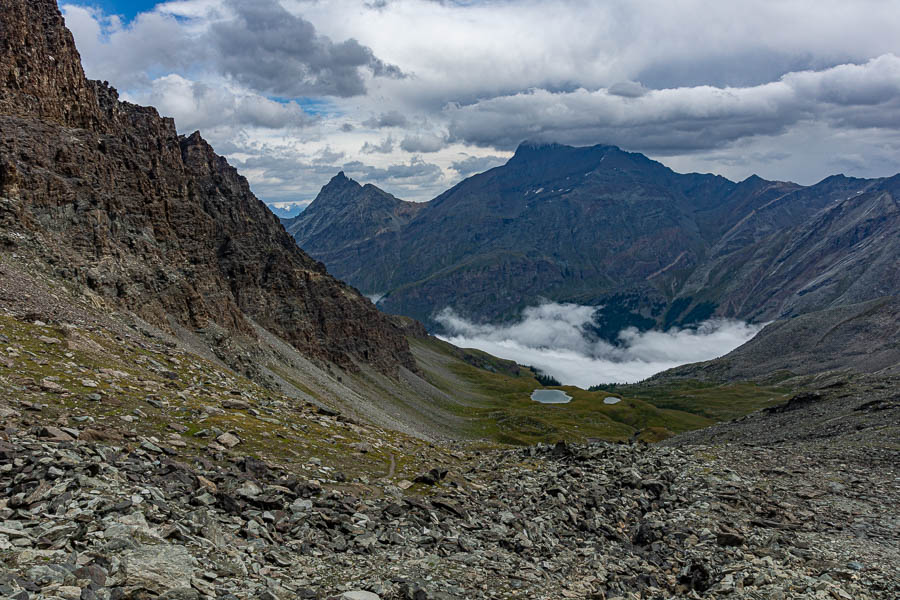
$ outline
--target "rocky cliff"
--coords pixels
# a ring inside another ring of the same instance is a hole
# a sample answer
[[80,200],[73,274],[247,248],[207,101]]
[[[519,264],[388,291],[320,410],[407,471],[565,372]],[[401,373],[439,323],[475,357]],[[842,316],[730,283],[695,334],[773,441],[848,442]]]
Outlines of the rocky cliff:
[[0,224],[2,245],[21,259],[48,266],[52,275],[86,289],[113,307],[124,308],[165,329],[220,330],[250,339],[257,335],[256,324],[288,342],[306,356],[354,370],[357,364],[367,364],[386,374],[396,374],[401,367],[416,368],[401,331],[355,290],[330,276],[322,265],[300,250],[278,221],[252,193],[246,181],[196,133],[188,137],[178,136],[173,120],[160,117],[154,109],[122,102],[107,84],[86,81],[72,39],[53,0],[0,0]]

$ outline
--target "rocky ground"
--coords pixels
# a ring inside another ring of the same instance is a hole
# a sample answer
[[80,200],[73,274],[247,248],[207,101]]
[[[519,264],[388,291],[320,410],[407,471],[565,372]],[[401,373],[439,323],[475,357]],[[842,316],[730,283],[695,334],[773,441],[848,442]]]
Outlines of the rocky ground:
[[8,308],[0,313],[0,597],[80,600],[163,597],[173,599],[313,598],[376,599],[745,597],[750,598],[897,598],[900,591],[900,473],[900,409],[896,379],[837,375],[816,379],[807,394],[733,422],[679,436],[660,445],[603,444],[512,449],[486,445],[433,444],[361,422],[261,387],[155,333],[91,315],[87,308],[60,301],[55,304],[6,277],[0,291]]
[[896,450],[867,448],[838,451],[804,445],[665,447],[627,444],[563,445],[468,453],[465,461],[447,470],[439,465],[417,478],[340,481],[324,470],[315,479],[233,450],[191,455],[165,446],[160,439],[141,437],[127,443],[84,441],[78,428],[22,425],[22,409],[7,400],[0,449],[0,595],[17,599],[222,598],[342,598],[346,600],[480,598],[637,598],[701,597],[894,599],[900,591],[900,476]]

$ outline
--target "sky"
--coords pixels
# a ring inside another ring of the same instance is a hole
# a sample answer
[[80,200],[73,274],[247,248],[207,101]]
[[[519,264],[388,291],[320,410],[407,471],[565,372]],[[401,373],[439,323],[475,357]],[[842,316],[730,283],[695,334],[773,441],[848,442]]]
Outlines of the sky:
[[125,100],[155,106],[185,134],[198,130],[248,178],[255,193],[267,203],[308,203],[338,170],[408,200],[426,201],[471,174],[505,163],[522,140],[584,145],[611,144],[647,154],[679,172],[713,172],[739,181],[751,175],[810,184],[836,172],[859,177],[888,176],[900,171],[900,5],[894,0],[789,0],[741,2],[646,0],[482,0],[181,0],[166,2],[111,0],[60,0],[60,6],[75,37],[88,77],[109,81]]

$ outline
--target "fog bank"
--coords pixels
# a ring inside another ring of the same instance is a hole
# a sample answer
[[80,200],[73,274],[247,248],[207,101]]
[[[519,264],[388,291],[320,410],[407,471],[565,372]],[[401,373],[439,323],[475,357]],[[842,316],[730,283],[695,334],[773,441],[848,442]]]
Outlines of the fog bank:
[[618,344],[614,345],[591,336],[590,326],[598,307],[553,303],[546,303],[539,306],[526,308],[518,322],[499,326],[473,323],[446,307],[435,318],[448,332],[439,337],[457,346],[479,349],[499,357],[514,360],[520,364],[533,365],[564,383],[584,388],[601,383],[629,383],[642,380],[664,370],[687,363],[709,360],[724,355],[751,339],[763,327],[733,320],[717,319],[706,321],[695,328],[640,332],[634,328],[624,329],[619,335]]

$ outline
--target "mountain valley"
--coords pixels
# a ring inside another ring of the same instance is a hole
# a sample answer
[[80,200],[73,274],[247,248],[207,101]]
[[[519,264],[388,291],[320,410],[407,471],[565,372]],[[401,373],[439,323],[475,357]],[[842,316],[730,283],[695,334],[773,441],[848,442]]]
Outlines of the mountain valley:
[[[376,600],[750,598],[895,599],[900,591],[900,306],[898,302],[898,179],[830,178],[814,186],[674,172],[645,156],[605,145],[522,144],[509,164],[472,176],[428,203],[410,203],[339,173],[301,216],[281,221],[254,195],[249,182],[197,132],[181,136],[172,119],[121,98],[112,85],[86,78],[71,34],[54,0],[0,0],[0,597],[18,600]],[[714,315],[768,323],[751,341],[719,359],[677,367],[633,385],[599,382],[592,390],[554,384],[530,367],[435,338],[433,311],[445,305],[495,323],[514,318],[538,297],[607,308],[591,335],[608,340],[629,324],[645,329],[689,326]],[[543,386],[568,393],[569,403],[540,405],[529,396]],[[360,292],[385,296],[374,304]]]

